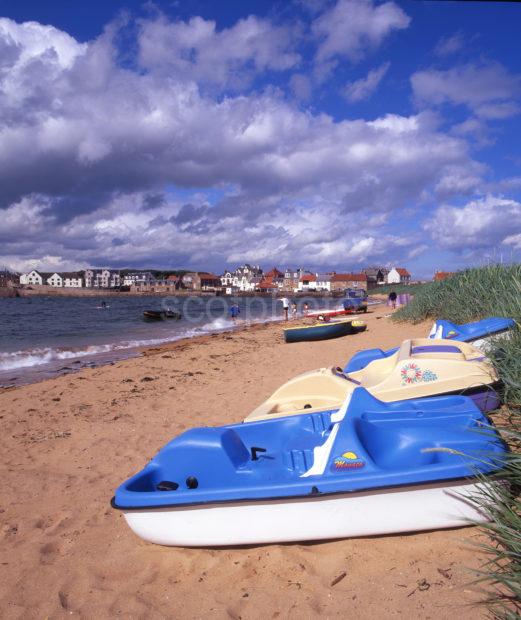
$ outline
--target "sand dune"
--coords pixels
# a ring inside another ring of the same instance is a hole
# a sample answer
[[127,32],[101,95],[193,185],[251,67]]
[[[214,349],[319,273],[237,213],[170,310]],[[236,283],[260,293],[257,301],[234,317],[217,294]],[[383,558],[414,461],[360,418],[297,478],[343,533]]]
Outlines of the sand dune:
[[342,363],[360,348],[395,345],[408,336],[424,336],[429,325],[398,326],[381,317],[387,309],[379,307],[367,316],[368,332],[328,342],[284,345],[280,325],[267,325],[233,333],[215,335],[149,350],[141,357],[0,393],[2,471],[0,509],[2,540],[0,551],[0,614],[1,618],[123,617],[140,618],[297,618],[318,616],[371,618],[400,616],[407,618],[474,618],[486,615],[483,608],[474,606],[479,596],[468,584],[473,577],[467,569],[478,567],[483,560],[467,542],[483,539],[477,528],[394,536],[313,543],[224,549],[189,549],[167,548],[145,543],[132,534],[120,513],[110,509],[109,502],[117,485],[144,465],[169,439],[191,426],[223,424],[241,420],[279,385],[297,373],[317,367]]

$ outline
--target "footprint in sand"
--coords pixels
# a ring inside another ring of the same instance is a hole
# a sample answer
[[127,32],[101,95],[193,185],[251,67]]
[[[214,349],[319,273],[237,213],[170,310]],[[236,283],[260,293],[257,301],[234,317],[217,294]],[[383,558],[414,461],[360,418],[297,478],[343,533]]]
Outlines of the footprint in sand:
[[52,564],[60,554],[60,546],[56,541],[46,543],[40,547],[40,563],[46,565]]

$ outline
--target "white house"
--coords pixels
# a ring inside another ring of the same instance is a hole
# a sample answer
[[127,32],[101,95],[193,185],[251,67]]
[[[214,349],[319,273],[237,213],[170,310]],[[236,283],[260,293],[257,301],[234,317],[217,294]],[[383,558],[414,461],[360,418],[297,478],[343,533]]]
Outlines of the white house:
[[298,291],[309,291],[317,289],[317,279],[316,275],[309,273],[305,273],[300,276],[298,287]]
[[33,270],[25,274],[21,274],[20,279],[20,284],[31,285],[43,285],[43,280],[42,276],[37,270]]
[[327,273],[323,273],[321,274],[316,274],[316,290],[318,291],[322,290],[323,291],[331,291],[331,278],[333,274]]
[[260,266],[253,266],[246,264],[239,267],[234,271],[226,270],[220,279],[223,287],[236,289],[237,291],[246,292],[255,290],[256,282],[260,281],[263,272]]
[[221,277],[221,283],[223,287],[229,287],[233,286],[233,273],[229,270],[225,270],[225,271]]
[[404,268],[397,268],[393,267],[387,275],[387,284],[409,284],[411,277],[409,272]]
[[123,279],[123,285],[129,286],[134,285],[140,284],[147,285],[151,285],[155,283],[156,279],[151,272],[135,272],[126,274]]
[[61,274],[63,282],[63,286],[69,288],[81,288],[83,285],[83,281],[81,275],[77,272],[65,272]]
[[107,269],[97,270],[89,269],[85,271],[85,286],[91,288],[112,288],[120,286],[121,280],[119,273],[115,271],[113,272]]
[[62,287],[63,285],[63,280],[60,274],[56,273],[54,273],[49,277],[47,278],[46,283],[51,286],[56,287]]

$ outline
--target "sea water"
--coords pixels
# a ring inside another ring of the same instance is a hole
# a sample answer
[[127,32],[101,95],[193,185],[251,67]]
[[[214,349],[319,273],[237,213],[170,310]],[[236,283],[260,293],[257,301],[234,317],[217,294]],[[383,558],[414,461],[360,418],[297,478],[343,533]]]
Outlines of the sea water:
[[[163,298],[155,296],[101,296],[63,297],[40,296],[13,298],[0,298],[0,387],[30,382],[83,367],[98,365],[138,354],[139,348],[156,346],[166,342],[234,329],[245,324],[279,320],[284,317],[281,300],[269,296],[236,298],[205,296],[182,296]],[[167,308],[181,312],[182,320],[171,319],[151,322],[143,320],[143,311],[149,309],[161,310]],[[338,300],[314,298],[298,300],[299,314],[305,300],[311,309],[317,307],[323,308],[333,303],[338,305]],[[237,322],[230,320],[229,307],[236,302],[241,310]]]

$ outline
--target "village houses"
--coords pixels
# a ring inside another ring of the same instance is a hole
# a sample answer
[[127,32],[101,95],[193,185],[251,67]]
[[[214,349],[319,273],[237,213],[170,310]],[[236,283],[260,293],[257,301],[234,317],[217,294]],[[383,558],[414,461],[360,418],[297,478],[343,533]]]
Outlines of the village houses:
[[228,270],[227,269],[221,277],[221,284],[228,294],[239,292],[250,292],[255,290],[255,286],[259,284],[262,279],[263,271],[259,266],[253,266],[246,264],[239,267],[234,271]]
[[121,286],[121,278],[118,271],[111,271],[108,269],[94,270],[88,268],[85,272],[85,286],[88,288],[115,288]]
[[122,282],[124,286],[141,285],[152,285],[156,282],[156,278],[154,276],[149,270],[145,272],[130,272],[123,276]]
[[366,274],[367,280],[367,288],[370,289],[375,288],[378,286],[385,285],[387,282],[387,276],[389,272],[389,269],[382,267],[371,267],[362,269],[362,273]]
[[67,272],[61,273],[53,272],[40,272],[36,270],[20,275],[20,284],[25,285],[39,286],[46,285],[54,287],[58,287],[79,288],[83,286],[83,279],[80,272]]
[[[83,272],[41,272],[33,270],[20,276],[20,284],[36,286],[46,285],[55,287],[78,288],[118,288],[122,285],[129,287],[132,292],[171,293],[180,289],[196,292],[208,292],[229,294],[252,293],[305,293],[305,292],[338,294],[348,289],[360,289],[367,290],[385,284],[409,284],[411,280],[410,273],[404,267],[394,267],[390,270],[383,267],[371,267],[363,269],[360,273],[338,273],[334,272],[315,273],[299,268],[286,268],[283,272],[275,267],[264,273],[260,266],[245,264],[233,270],[228,269],[220,276],[207,272],[187,272],[180,276],[173,274],[158,280],[151,271],[136,271],[120,276],[120,272],[107,269],[88,269]],[[451,274],[443,272],[437,272],[434,279],[441,279]]]
[[331,279],[331,291],[334,292],[343,291],[347,289],[354,289],[367,290],[367,277],[365,273],[360,273],[356,274],[352,273],[347,273],[343,274],[335,273]]
[[204,291],[213,292],[220,291],[222,286],[220,277],[208,272],[188,272],[182,276],[182,283],[184,288],[195,291]]
[[310,272],[305,272],[301,274],[298,284],[298,292],[307,291],[316,291],[316,275]]
[[88,288],[114,288],[119,287],[121,281],[119,272],[106,269],[100,270],[88,269],[84,272],[46,272],[34,270],[20,275],[20,285],[40,286],[45,285],[61,288],[81,288],[84,286]]
[[407,285],[410,284],[411,277],[409,272],[404,268],[398,268],[394,267],[387,273],[387,284],[403,284]]
[[286,268],[284,273],[283,286],[283,290],[289,292],[297,291],[301,275],[305,272],[302,268],[295,269]]

